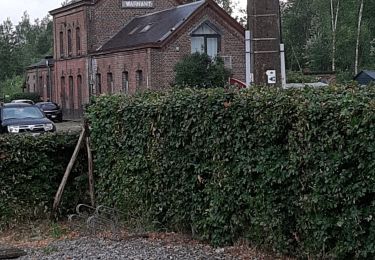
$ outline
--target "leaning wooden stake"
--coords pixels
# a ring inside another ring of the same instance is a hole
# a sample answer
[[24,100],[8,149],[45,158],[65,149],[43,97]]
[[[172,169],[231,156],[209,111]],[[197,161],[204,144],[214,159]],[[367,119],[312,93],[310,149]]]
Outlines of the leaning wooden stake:
[[91,202],[91,206],[95,207],[95,203],[94,186],[93,167],[92,150],[91,152],[90,143],[89,128],[88,123],[85,119],[84,126],[85,130],[86,128],[86,145],[88,164],[88,172],[89,186],[89,190]]
[[56,211],[59,204],[68,178],[76,160],[80,149],[82,145],[84,138],[86,134],[86,130],[87,129],[83,128],[71,159],[68,165],[64,175],[61,183],[55,196],[53,206],[53,211]]

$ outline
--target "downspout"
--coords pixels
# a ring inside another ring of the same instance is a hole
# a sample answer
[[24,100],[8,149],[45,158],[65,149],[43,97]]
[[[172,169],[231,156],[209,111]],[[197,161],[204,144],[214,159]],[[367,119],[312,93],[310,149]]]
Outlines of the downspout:
[[47,98],[51,101],[52,99],[52,91],[51,70],[50,64],[47,58],[46,63],[46,64],[48,68],[48,84],[47,88],[49,89]]
[[245,33],[245,55],[246,67],[245,65],[246,73],[246,86],[249,87],[252,83],[252,75],[251,56],[251,34],[249,30],[246,30]]
[[36,87],[38,90],[37,92],[36,90],[34,87],[34,94],[36,91],[38,94],[39,90],[40,84],[39,80],[40,82],[39,77],[39,67],[36,67]]
[[153,86],[150,83],[150,82],[152,79],[151,73],[152,69],[152,65],[151,62],[152,64],[151,56],[152,56],[151,52],[151,48],[148,48],[147,51],[147,68],[146,83],[147,90],[148,89]]
[[280,36],[280,52],[281,70],[281,83],[283,88],[285,88],[287,82],[286,77],[286,67],[285,50],[285,46],[283,42],[282,25],[281,8],[279,3],[279,24],[280,32],[279,30]]
[[282,87],[285,88],[286,84],[286,74],[285,57],[285,49],[284,44],[280,44],[280,53],[281,69],[281,79]]

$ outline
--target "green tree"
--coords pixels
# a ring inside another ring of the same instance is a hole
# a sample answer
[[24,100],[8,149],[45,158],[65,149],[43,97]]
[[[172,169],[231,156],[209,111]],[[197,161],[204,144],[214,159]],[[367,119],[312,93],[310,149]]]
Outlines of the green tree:
[[20,86],[19,79],[23,78],[25,67],[36,62],[47,55],[51,55],[52,53],[53,36],[52,31],[52,22],[49,16],[47,16],[41,20],[37,19],[31,24],[29,16],[26,11],[17,25],[13,25],[9,19],[0,24],[0,96],[13,93],[12,87],[19,92]]
[[13,30],[13,25],[12,23],[9,19],[5,21],[0,25],[0,77],[0,81],[5,79],[8,76],[13,74],[14,72],[15,63],[17,63],[17,61],[13,60],[14,55],[15,51],[15,34]]
[[215,0],[224,10],[230,14],[232,14],[233,13],[234,5],[233,1],[229,0]]
[[375,69],[375,54],[370,54],[375,52],[373,44],[375,37],[375,16],[372,14],[375,7],[375,1],[364,1],[362,13],[362,17],[359,17],[361,4],[360,0],[290,0],[282,6],[282,15],[283,37],[286,48],[287,68],[290,70],[299,70],[308,69],[312,71],[319,71],[336,70],[339,74],[354,75],[356,66],[359,70],[364,68]]
[[222,59],[218,57],[213,61],[207,54],[194,53],[185,57],[183,60],[176,64],[175,69],[176,74],[175,81],[176,86],[183,86],[205,88],[220,87],[224,87],[228,81],[230,75],[230,71],[225,68],[224,63]]

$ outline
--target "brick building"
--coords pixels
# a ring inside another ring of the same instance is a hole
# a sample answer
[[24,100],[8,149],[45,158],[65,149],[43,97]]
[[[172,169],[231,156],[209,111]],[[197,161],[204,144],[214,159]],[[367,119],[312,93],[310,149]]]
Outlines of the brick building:
[[54,61],[53,57],[46,57],[37,63],[33,64],[26,68],[27,69],[26,88],[27,92],[37,92],[42,96],[46,98],[51,96],[53,86],[54,78]]
[[[179,0],[149,0],[145,1],[131,0],[80,0],[49,12],[53,15],[54,28],[54,60],[52,77],[49,85],[45,77],[41,79],[46,82],[46,86],[34,82],[33,73],[43,68],[37,66],[29,67],[27,73],[27,86],[39,86],[27,88],[61,104],[67,117],[79,117],[82,112],[82,106],[89,101],[90,96],[105,93],[133,93],[147,89],[156,89],[170,86],[174,80],[174,66],[184,56],[193,52],[205,52],[213,57],[218,55],[223,57],[227,66],[232,69],[233,77],[245,81],[245,59],[244,28],[231,17],[212,0],[205,0],[196,2]],[[52,67],[43,65],[47,70],[52,71]]]

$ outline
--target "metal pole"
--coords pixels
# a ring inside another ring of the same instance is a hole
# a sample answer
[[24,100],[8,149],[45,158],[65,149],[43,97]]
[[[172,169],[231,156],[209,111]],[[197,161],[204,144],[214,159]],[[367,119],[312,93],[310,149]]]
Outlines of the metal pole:
[[252,81],[251,72],[252,74],[251,59],[251,35],[249,30],[248,29],[245,33],[245,43],[246,67],[246,84],[248,88],[251,85]]
[[47,85],[48,83],[47,89],[48,87],[47,93],[47,97],[51,102],[52,100],[52,88],[51,73],[51,69],[50,64],[48,58],[46,61],[46,64],[48,68],[48,81]]
[[285,59],[285,48],[284,44],[280,44],[280,52],[281,68],[281,75],[282,87],[284,88],[286,85],[286,76]]

